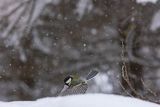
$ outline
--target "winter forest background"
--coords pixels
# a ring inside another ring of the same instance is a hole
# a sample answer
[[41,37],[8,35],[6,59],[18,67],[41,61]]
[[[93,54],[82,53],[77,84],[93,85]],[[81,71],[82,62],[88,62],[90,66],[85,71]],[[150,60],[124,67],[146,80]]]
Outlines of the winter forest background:
[[0,0],[0,100],[3,101],[26,100],[33,100],[48,96],[57,96],[63,86],[63,79],[65,76],[76,72],[83,77],[92,69],[96,69],[100,72],[93,80],[89,82],[89,86],[88,93],[110,93],[131,96],[155,102],[160,103],[160,0],[145,3],[141,3],[140,0]]

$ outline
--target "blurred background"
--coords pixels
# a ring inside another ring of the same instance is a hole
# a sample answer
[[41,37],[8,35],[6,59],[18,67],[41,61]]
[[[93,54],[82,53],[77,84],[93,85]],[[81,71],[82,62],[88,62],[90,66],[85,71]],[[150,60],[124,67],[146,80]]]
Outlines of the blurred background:
[[0,100],[3,101],[28,100],[33,100],[44,97],[57,96],[63,87],[63,80],[68,74],[77,73],[84,78],[92,69],[99,69],[99,74],[89,82],[89,88],[87,93],[110,93],[124,95],[145,99],[158,102],[160,98],[160,0],[152,0],[149,2],[141,2],[145,0],[0,0]]

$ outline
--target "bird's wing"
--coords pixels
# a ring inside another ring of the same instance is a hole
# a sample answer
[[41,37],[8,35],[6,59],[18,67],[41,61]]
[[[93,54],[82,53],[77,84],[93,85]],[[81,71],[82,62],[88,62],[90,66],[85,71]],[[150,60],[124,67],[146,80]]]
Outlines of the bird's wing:
[[83,94],[87,91],[88,85],[85,83],[81,83],[81,84],[71,87],[67,89],[61,93],[60,92],[59,96],[63,96],[77,94]]

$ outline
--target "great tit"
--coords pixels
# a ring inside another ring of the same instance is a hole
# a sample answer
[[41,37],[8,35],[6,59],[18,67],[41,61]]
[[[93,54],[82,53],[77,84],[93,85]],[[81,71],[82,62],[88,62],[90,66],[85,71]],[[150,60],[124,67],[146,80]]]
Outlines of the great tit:
[[82,78],[78,75],[71,75],[67,76],[64,80],[64,86],[59,95],[59,96],[63,96],[77,94],[83,94],[87,91],[88,85],[87,86],[87,81],[91,79],[98,74],[98,70],[93,70],[85,77],[87,78]]

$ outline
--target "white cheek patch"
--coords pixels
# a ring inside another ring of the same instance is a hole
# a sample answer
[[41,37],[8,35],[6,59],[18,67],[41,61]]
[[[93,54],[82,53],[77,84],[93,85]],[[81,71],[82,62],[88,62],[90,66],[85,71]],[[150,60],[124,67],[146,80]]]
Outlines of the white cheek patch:
[[71,82],[71,78],[69,78],[66,82],[66,84],[70,84]]

